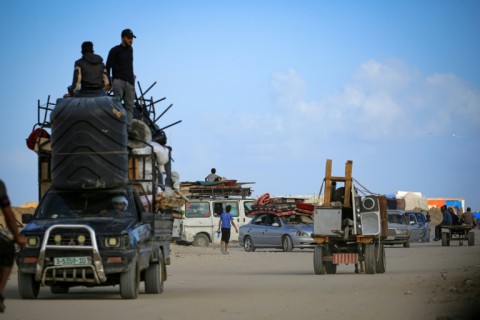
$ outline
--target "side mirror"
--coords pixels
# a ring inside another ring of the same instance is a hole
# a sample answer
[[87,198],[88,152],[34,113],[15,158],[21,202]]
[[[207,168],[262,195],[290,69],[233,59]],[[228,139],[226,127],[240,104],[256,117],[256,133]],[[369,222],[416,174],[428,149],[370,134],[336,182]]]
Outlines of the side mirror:
[[279,223],[275,223],[277,222],[271,224],[273,225],[271,226],[275,227],[279,227],[280,226]]
[[33,214],[27,213],[25,213],[21,215],[21,219],[23,224],[30,223],[33,219]]

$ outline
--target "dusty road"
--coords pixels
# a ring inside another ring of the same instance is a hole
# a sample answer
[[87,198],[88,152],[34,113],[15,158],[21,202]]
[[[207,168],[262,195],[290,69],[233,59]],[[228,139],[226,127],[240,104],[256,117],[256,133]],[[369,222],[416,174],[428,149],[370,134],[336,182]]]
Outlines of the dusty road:
[[120,300],[117,287],[89,289],[81,287],[72,289],[70,294],[53,296],[47,288],[42,288],[38,300],[21,300],[17,292],[16,274],[13,274],[5,292],[7,309],[0,319],[68,319],[143,319],[147,320],[194,319],[400,319],[479,319],[480,309],[480,232],[476,230],[477,245],[472,247],[461,246],[453,242],[451,247],[442,247],[440,242],[412,244],[411,248],[386,247],[387,269],[385,274],[370,275],[354,274],[354,266],[339,266],[335,275],[315,275],[313,271],[313,254],[311,250],[296,250],[290,253],[262,250],[251,253],[245,252],[234,244],[230,255],[221,255],[219,248],[198,248],[173,245],[172,264],[169,269],[164,293],[157,295],[141,294],[137,300]]

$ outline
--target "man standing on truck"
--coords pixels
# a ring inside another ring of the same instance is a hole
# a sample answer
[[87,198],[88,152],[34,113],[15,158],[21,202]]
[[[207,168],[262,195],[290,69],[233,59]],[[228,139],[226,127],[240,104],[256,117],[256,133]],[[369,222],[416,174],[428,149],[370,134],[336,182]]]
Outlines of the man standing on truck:
[[[3,292],[7,282],[14,262],[15,252],[14,244],[4,232],[3,227],[0,230],[0,312],[4,312],[5,309]],[[22,246],[26,243],[26,238],[20,235],[19,234],[18,228],[13,210],[10,206],[10,201],[7,194],[5,185],[1,179],[0,182],[0,207],[3,213],[6,224],[8,228],[13,236],[13,241]]]
[[135,89],[134,85],[135,77],[133,69],[133,50],[132,46],[133,40],[136,37],[131,29],[124,29],[121,34],[121,44],[114,47],[109,51],[106,66],[108,75],[111,73],[112,84],[114,93],[117,98],[124,101],[124,105],[127,112],[128,126],[130,128],[133,117],[133,112],[135,96]]
[[228,248],[228,244],[230,239],[231,230],[231,226],[233,226],[238,234],[238,229],[234,222],[234,218],[233,217],[230,213],[231,209],[231,205],[227,205],[224,213],[221,214],[218,227],[218,231],[219,233],[221,229],[221,252],[224,254],[229,254]]
[[82,43],[82,58],[76,61],[74,67],[74,73],[72,85],[68,88],[69,96],[73,96],[75,94],[80,94],[84,93],[89,94],[96,94],[103,95],[106,93],[102,90],[110,90],[110,84],[106,69],[101,56],[94,54],[93,43],[88,41]]

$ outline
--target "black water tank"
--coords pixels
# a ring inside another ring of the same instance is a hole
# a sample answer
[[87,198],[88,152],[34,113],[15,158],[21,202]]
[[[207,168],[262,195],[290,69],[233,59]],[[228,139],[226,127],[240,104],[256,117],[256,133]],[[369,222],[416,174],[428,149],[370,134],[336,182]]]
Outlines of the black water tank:
[[119,187],[128,184],[128,154],[127,145],[128,139],[126,117],[126,112],[122,105],[115,98],[107,96],[99,96],[97,97],[85,97],[58,99],[55,108],[51,114],[51,122],[52,164],[51,168],[52,180],[52,187],[66,189],[98,189]]

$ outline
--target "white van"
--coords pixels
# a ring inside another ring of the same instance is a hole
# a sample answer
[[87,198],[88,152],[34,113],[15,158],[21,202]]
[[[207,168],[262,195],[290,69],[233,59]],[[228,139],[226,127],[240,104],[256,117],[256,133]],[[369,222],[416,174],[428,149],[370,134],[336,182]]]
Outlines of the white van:
[[[175,219],[175,223],[179,229],[179,239],[184,242],[191,243],[195,246],[200,246],[207,247],[210,243],[219,244],[221,240],[217,233],[219,220],[220,215],[224,212],[227,205],[231,205],[231,213],[234,218],[235,224],[239,227],[249,222],[251,218],[247,217],[245,213],[249,211],[255,200],[253,199],[231,198],[206,198],[201,199],[191,199],[191,202],[187,202],[184,207],[185,219]],[[238,234],[232,226],[230,241],[238,241]]]

